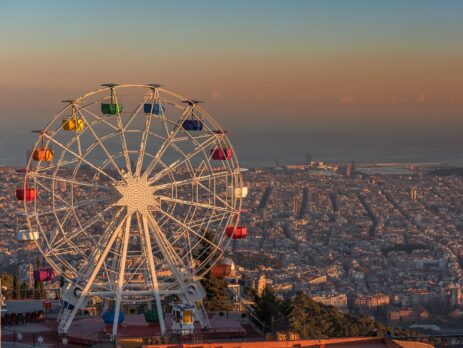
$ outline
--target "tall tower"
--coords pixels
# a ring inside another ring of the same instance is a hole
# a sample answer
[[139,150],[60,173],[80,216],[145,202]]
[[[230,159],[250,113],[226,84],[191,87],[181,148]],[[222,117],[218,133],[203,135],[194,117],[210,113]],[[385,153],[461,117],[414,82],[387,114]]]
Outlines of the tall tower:
[[276,158],[275,161],[275,167],[279,167],[280,165],[279,158]]
[[259,277],[257,285],[257,290],[258,296],[262,296],[264,290],[266,286],[266,278],[264,274],[261,274]]
[[299,196],[297,195],[295,195],[293,201],[293,212],[296,216],[298,214],[301,208],[301,200]]
[[345,173],[346,177],[350,177],[351,175],[351,173],[352,169],[351,164],[346,164],[345,171]]
[[307,152],[305,156],[305,165],[309,165],[312,161],[312,156],[311,152]]
[[410,196],[412,201],[416,201],[417,199],[417,191],[416,187],[413,187],[411,190]]

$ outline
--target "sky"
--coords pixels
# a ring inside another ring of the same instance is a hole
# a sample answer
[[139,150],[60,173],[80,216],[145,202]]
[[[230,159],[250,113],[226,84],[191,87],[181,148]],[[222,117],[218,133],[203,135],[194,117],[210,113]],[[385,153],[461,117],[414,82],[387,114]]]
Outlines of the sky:
[[[390,161],[405,155],[420,158],[436,150],[433,160],[445,154],[445,161],[463,163],[463,44],[463,0],[374,1],[141,1],[54,1],[0,1],[0,146],[17,141],[20,148],[28,130],[44,125],[59,108],[61,100],[78,96],[106,82],[131,83],[159,83],[190,98],[204,100],[206,109],[228,128],[235,131],[237,144],[248,161],[264,156],[267,162],[278,156],[300,158],[308,151],[333,160],[345,160],[345,156],[375,159],[371,148],[391,148]],[[347,148],[351,151],[337,158],[335,153]]]

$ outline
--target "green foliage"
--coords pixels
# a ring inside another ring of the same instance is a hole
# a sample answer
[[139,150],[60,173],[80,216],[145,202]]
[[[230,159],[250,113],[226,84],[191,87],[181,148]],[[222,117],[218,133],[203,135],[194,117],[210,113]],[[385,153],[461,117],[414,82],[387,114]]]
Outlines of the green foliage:
[[[256,296],[255,304],[256,308],[256,314],[265,322],[267,326],[273,330],[288,330],[298,332],[302,338],[320,338],[339,337],[372,336],[376,330],[378,336],[385,336],[388,330],[395,336],[411,336],[418,335],[414,331],[404,328],[393,328],[374,321],[371,317],[362,315],[358,316],[349,314],[345,314],[339,311],[334,307],[321,304],[314,301],[307,295],[301,292],[290,298],[283,301],[279,300],[271,288],[267,287],[261,297]],[[279,325],[275,325],[275,320],[282,321],[277,317],[278,312],[284,314],[285,318],[285,327],[283,328]]]
[[205,289],[206,293],[206,299],[205,304],[206,310],[211,311],[228,311],[233,309],[233,305],[229,302],[227,294],[227,283],[225,280],[212,276],[210,273],[204,277],[201,282]]
[[12,286],[13,294],[13,299],[19,299],[21,298],[20,293],[20,283],[18,275],[18,271],[15,271],[14,275],[13,276]]
[[287,318],[284,312],[285,305],[284,302],[278,299],[272,287],[266,286],[261,296],[259,296],[254,291],[254,298],[256,309],[256,313],[259,318],[265,323],[266,327],[273,331],[274,330],[280,330],[286,327]]
[[0,277],[1,277],[2,294],[6,299],[10,299],[11,297],[11,291],[13,283],[13,277],[9,274],[7,272],[3,272]]
[[[225,280],[212,276],[209,272],[201,281],[202,284],[206,292],[205,306],[207,311],[226,311],[234,309],[232,305],[229,301],[227,294],[227,283]],[[197,255],[197,259],[203,262],[207,260],[213,250],[210,243],[202,240],[199,250],[199,255]],[[205,231],[204,238],[209,241],[214,241],[214,235],[209,231]]]

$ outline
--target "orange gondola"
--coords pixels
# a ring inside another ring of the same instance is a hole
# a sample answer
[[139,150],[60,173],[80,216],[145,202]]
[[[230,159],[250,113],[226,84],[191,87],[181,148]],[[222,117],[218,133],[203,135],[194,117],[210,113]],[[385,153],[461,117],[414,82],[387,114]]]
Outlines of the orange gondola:
[[41,162],[41,161],[50,162],[53,160],[54,155],[54,151],[51,149],[46,148],[44,140],[45,132],[47,132],[42,130],[38,130],[36,131],[32,131],[35,133],[39,133],[41,138],[41,143],[40,147],[33,151],[33,152],[32,156],[33,160]]
[[234,263],[231,259],[225,258],[223,258],[216,263],[211,270],[211,275],[218,278],[227,278],[235,275],[236,271],[236,268]]

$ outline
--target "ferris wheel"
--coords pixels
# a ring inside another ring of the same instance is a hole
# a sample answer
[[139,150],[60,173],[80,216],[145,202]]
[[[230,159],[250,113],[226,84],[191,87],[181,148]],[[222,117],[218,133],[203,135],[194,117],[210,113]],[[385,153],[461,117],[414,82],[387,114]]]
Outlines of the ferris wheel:
[[247,193],[239,165],[226,131],[195,101],[156,85],[127,85],[105,84],[100,88],[73,100],[66,100],[64,108],[55,115],[45,129],[36,131],[39,137],[29,156],[24,182],[16,191],[17,200],[23,201],[28,226],[40,251],[54,272],[66,279],[61,289],[62,304],[58,327],[59,333],[66,334],[79,309],[83,309],[91,297],[105,300],[105,309],[111,309],[112,335],[116,335],[122,314],[121,305],[124,301],[153,303],[162,334],[166,329],[161,299],[175,294],[182,304],[192,309],[193,316],[204,327],[210,326],[202,303],[205,293],[199,281],[221,259],[231,240],[245,237],[246,229],[239,225],[242,200]]

